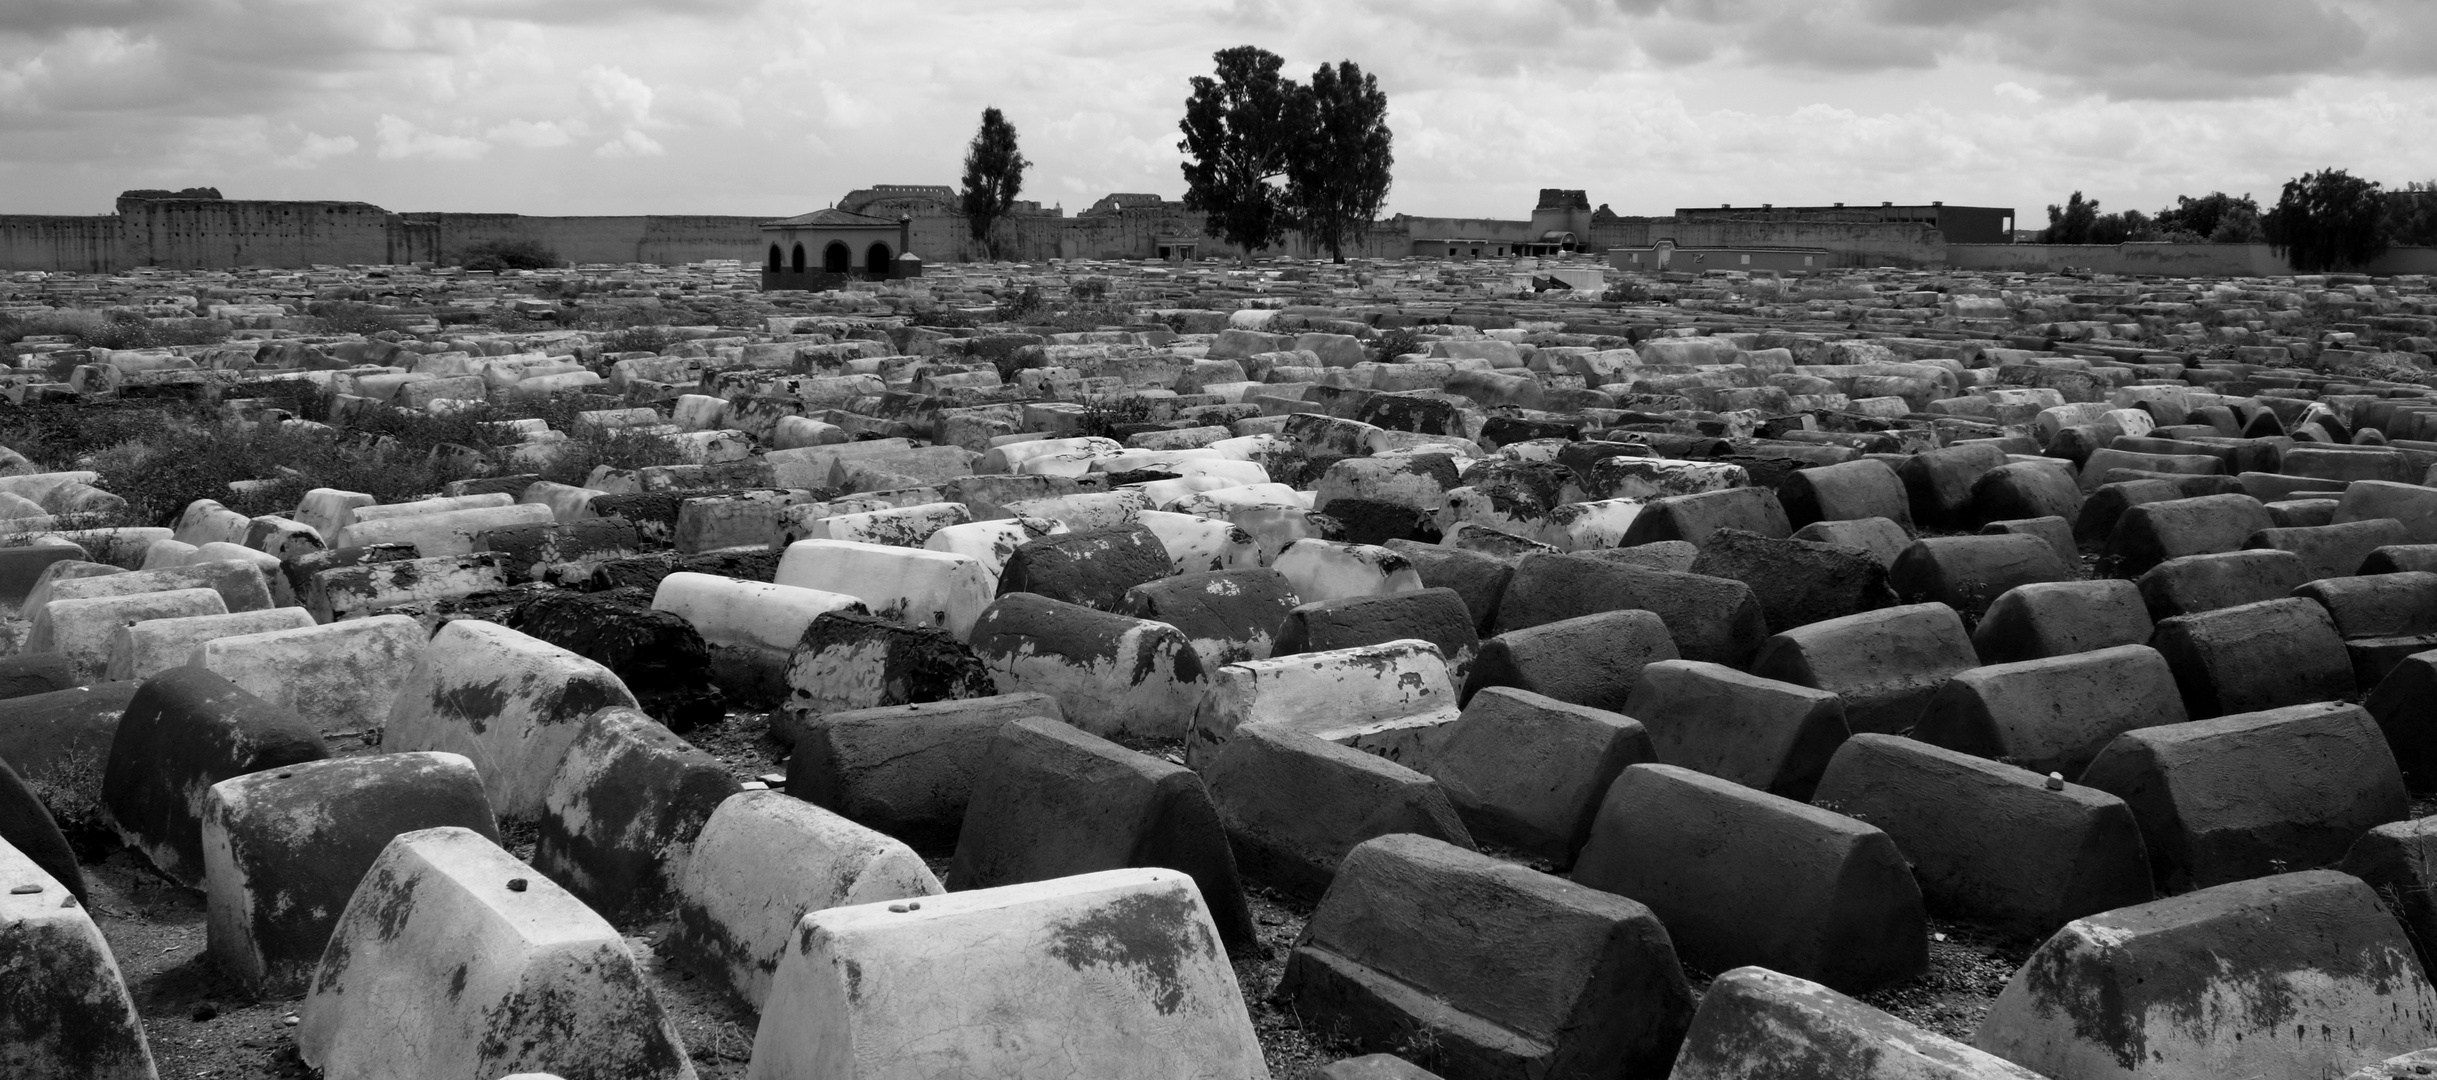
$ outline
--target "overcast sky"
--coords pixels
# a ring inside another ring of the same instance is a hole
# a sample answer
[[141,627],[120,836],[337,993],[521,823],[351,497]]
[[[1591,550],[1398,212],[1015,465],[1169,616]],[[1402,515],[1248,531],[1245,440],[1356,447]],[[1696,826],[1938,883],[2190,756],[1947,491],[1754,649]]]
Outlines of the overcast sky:
[[0,0],[0,213],[104,213],[122,188],[216,185],[230,198],[362,199],[394,210],[783,215],[818,208],[868,183],[956,183],[963,149],[985,104],[1005,110],[1034,164],[1023,194],[1076,211],[1111,190],[1181,195],[1177,124],[1190,75],[1208,73],[1213,50],[1247,42],[1280,53],[1295,76],[1344,57],[1375,74],[1390,98],[1397,160],[1391,212],[1519,218],[1541,187],[1581,188],[1622,214],[1662,214],[1679,205],[1943,200],[2019,207],[2026,226],[2076,187],[2113,209],[2155,210],[2179,193],[2250,192],[2269,203],[2286,177],[2333,165],[2392,185],[2437,174],[2437,0],[626,0]]

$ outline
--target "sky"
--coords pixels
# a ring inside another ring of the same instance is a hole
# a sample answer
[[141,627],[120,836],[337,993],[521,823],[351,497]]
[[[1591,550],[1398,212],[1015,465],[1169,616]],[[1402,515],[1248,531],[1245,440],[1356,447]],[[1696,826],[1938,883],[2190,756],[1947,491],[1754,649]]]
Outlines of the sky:
[[2075,189],[2113,209],[2153,210],[2216,189],[2272,201],[2286,178],[2329,166],[2397,186],[2437,174],[2437,0],[910,0],[0,0],[0,213],[106,214],[120,189],[216,185],[229,198],[358,200],[401,211],[791,215],[828,205],[850,190],[876,183],[956,184],[964,148],[985,105],[1005,111],[1032,163],[1023,195],[1076,212],[1112,190],[1182,196],[1177,124],[1192,76],[1211,72],[1214,50],[1251,43],[1281,54],[1291,75],[1347,58],[1379,78],[1395,137],[1390,213],[1522,218],[1542,187],[1579,188],[1621,214],[1663,214],[1678,206],[1942,201],[2017,207],[2027,228]]

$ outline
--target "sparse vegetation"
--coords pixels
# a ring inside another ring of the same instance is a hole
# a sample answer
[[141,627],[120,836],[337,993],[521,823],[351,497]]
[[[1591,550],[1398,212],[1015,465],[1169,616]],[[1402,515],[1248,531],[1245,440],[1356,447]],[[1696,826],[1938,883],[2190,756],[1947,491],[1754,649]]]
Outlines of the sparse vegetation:
[[1028,285],[1012,297],[1002,297],[997,306],[998,322],[1016,322],[1044,312],[1048,306],[1040,288]]
[[1652,297],[1651,291],[1646,283],[1635,280],[1623,280],[1611,285],[1602,292],[1601,301],[1611,303],[1645,303],[1650,301]]
[[1369,360],[1385,362],[1399,356],[1426,351],[1427,347],[1416,332],[1409,328],[1399,327],[1388,331],[1373,339],[1369,344]]
[[0,342],[12,346],[7,354],[14,355],[13,343],[32,336],[66,336],[82,347],[123,350],[216,344],[227,340],[231,333],[227,323],[209,320],[180,320],[156,321],[140,311],[121,309],[106,312],[87,309],[61,309],[28,317],[0,315]]
[[1088,398],[1083,401],[1084,409],[1076,435],[1108,438],[1122,442],[1130,432],[1128,428],[1153,422],[1155,404],[1152,399],[1136,396],[1121,396]]
[[358,334],[368,336],[395,328],[393,312],[377,305],[348,301],[327,301],[311,305],[307,310],[317,320],[321,331],[328,334]]
[[[96,524],[155,525],[169,523],[192,501],[208,497],[246,514],[285,513],[310,488],[327,487],[366,492],[387,503],[431,495],[447,483],[495,470],[514,438],[494,422],[540,416],[569,438],[541,473],[545,479],[578,484],[599,464],[622,469],[677,462],[666,438],[625,428],[602,431],[574,423],[575,402],[554,401],[480,406],[444,415],[383,409],[352,419],[346,431],[233,422],[203,404],[132,402],[22,407],[0,405],[0,442],[49,469],[91,469],[101,474],[96,485],[128,501],[124,520]],[[307,420],[327,417],[332,397],[309,384],[309,395],[279,403]],[[472,462],[439,451],[443,446],[472,447],[481,457]],[[233,493],[228,484],[256,479],[275,482],[244,494]]]
[[681,339],[675,331],[664,325],[638,325],[611,331],[600,337],[603,353],[650,352],[663,353]]
[[465,270],[485,271],[550,269],[563,265],[558,254],[538,240],[529,238],[518,238],[477,242],[467,247],[461,265]]

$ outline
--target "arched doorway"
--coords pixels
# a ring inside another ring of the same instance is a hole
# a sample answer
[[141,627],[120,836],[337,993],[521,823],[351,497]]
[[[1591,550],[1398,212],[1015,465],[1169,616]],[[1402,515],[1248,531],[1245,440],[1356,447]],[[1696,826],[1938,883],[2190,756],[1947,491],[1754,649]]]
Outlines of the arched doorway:
[[806,252],[804,247],[800,242],[793,246],[791,266],[794,271],[801,272],[806,268]]
[[842,274],[850,272],[852,268],[852,255],[848,246],[841,242],[833,241],[825,247],[823,259],[823,268],[825,272]]
[[873,243],[866,251],[865,268],[867,273],[874,278],[887,278],[890,272],[892,255],[889,245],[882,243]]
[[769,248],[766,263],[766,270],[776,272],[780,270],[782,265],[782,252],[780,246],[772,243]]

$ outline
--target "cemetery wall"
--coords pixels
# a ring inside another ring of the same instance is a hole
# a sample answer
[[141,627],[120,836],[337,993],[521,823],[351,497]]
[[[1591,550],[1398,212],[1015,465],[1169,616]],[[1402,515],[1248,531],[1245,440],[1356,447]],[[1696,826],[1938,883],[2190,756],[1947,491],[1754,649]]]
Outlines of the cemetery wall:
[[583,216],[531,216],[511,214],[413,213],[396,215],[392,262],[460,263],[469,248],[479,243],[533,239],[572,263],[654,263],[666,265],[715,260],[760,261],[763,246],[757,217],[688,215]]
[[[1024,261],[1051,259],[1157,259],[1162,243],[1180,240],[1195,244],[1198,257],[1234,258],[1239,249],[1203,232],[1203,217],[1197,213],[1145,208],[1064,218],[1046,215],[1012,218],[1008,257]],[[913,250],[929,259],[932,252],[953,251],[955,260],[981,258],[979,247],[971,243],[962,215],[916,216]],[[1347,258],[1400,258],[1411,254],[1407,232],[1383,224],[1361,240],[1343,246]],[[1305,258],[1326,257],[1327,251],[1307,242],[1298,234],[1292,234],[1263,254]]]
[[87,273],[106,272],[119,266],[122,223],[117,216],[0,215],[0,270],[15,271],[30,270]]
[[1593,224],[1590,236],[1593,251],[1620,248],[1648,249],[1664,238],[1674,240],[1680,248],[1820,248],[1832,253],[1837,267],[1932,267],[1946,264],[1949,246],[1935,226],[1911,222],[1801,221],[1748,219],[1680,220],[1670,217],[1622,218]]
[[1411,242],[1426,240],[1475,240],[1509,244],[1520,244],[1536,241],[1540,233],[1531,221],[1471,218],[1407,216],[1403,218],[1407,250],[1399,254],[1409,254]]
[[[534,238],[572,262],[673,264],[716,259],[760,260],[759,217],[688,215],[559,217],[504,214],[392,213],[366,203],[130,199],[112,216],[0,215],[0,269],[97,272],[149,265],[181,269],[460,261],[467,246],[487,240]],[[1589,249],[1646,249],[1665,238],[1684,248],[1819,248],[1831,252],[1838,267],[1885,266],[2048,272],[2071,268],[2123,274],[2269,276],[2293,272],[2267,245],[2129,243],[2113,245],[1950,244],[1929,224],[1648,217],[1601,220],[1588,229]],[[1192,241],[1200,257],[1233,258],[1236,249],[1202,233],[1200,215],[1169,208],[1142,207],[1107,213],[1019,215],[1009,220],[1007,256],[1016,260],[1157,258],[1161,242]],[[1383,223],[1345,253],[1352,258],[1408,257],[1416,238],[1460,238],[1524,242],[1536,237],[1531,222],[1485,218],[1407,217]],[[960,214],[935,211],[913,216],[914,251],[935,262],[980,259]],[[2396,249],[2367,269],[2378,274],[2437,273],[2437,249]],[[1303,258],[1325,256],[1296,235],[1271,253]]]
[[[2288,261],[2267,244],[2234,244],[2129,242],[2116,245],[1980,244],[1948,245],[1948,264],[1956,269],[2038,272],[2058,272],[2069,269],[2118,274],[2174,276],[2281,276],[2295,273]],[[2383,275],[2437,273],[2437,248],[2395,248],[2363,269],[2369,273]]]
[[180,269],[204,269],[245,266],[288,267],[381,263],[389,257],[388,212],[377,206],[353,202],[186,199],[122,199],[118,206],[121,229],[119,267],[152,266]]

